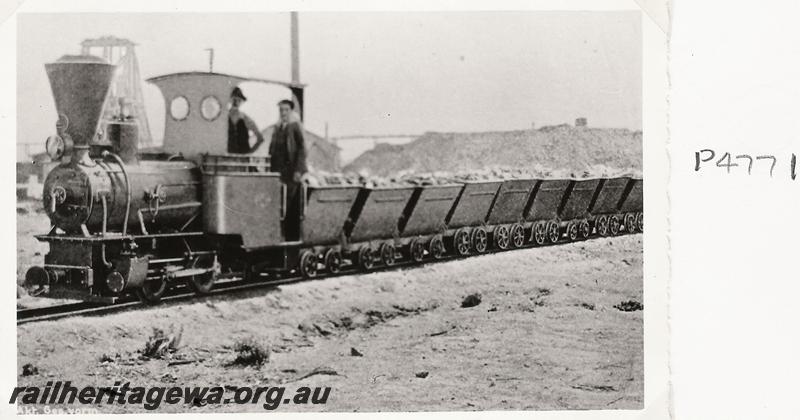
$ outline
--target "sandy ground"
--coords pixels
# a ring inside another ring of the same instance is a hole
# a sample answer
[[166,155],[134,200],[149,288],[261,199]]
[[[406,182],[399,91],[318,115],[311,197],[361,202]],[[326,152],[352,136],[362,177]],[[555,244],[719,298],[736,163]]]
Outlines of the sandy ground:
[[[641,234],[538,249],[527,249],[395,271],[315,281],[174,305],[146,308],[94,318],[74,318],[18,326],[18,370],[30,363],[39,373],[18,377],[19,385],[42,385],[49,380],[71,380],[74,385],[112,386],[116,380],[136,386],[287,386],[287,395],[302,385],[333,387],[326,405],[282,405],[278,411],[508,410],[641,408],[643,403],[643,311],[624,312],[612,307],[626,300],[642,301],[642,249]],[[168,332],[182,332],[179,350],[161,359],[142,360],[141,352],[156,326]],[[232,367],[234,342],[253,338],[271,350],[269,360],[261,367]],[[264,411],[262,403],[245,405],[230,404],[197,406],[161,404],[159,412]],[[145,410],[140,406],[99,405],[99,411],[134,412]],[[470,308],[460,307],[464,296],[479,292],[482,303]],[[297,380],[316,369],[328,373]],[[42,257],[21,256],[20,265]],[[176,360],[191,362],[169,367]]]
[[41,264],[48,249],[47,244],[40,243],[32,235],[39,234],[45,234],[49,231],[50,224],[40,201],[26,201],[17,202],[17,216],[16,220],[17,234],[17,278],[21,281],[24,277],[26,272],[31,265],[37,264]]
[[[44,256],[48,251],[48,245],[35,239],[34,235],[49,233],[50,223],[40,201],[26,200],[17,203],[17,216],[16,220],[17,230],[17,265],[16,269],[17,283],[21,285],[24,281],[27,270],[33,265],[41,265],[44,260]],[[50,305],[57,301],[52,299],[38,299],[30,297],[18,290],[17,308],[30,308]],[[75,301],[60,299],[57,303],[69,303]]]

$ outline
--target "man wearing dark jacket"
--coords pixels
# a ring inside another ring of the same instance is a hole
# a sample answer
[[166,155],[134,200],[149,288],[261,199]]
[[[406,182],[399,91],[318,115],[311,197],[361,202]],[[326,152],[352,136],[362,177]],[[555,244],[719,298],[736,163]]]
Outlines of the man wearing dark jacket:
[[[231,97],[231,106],[229,112],[228,137],[228,153],[245,154],[250,153],[256,149],[264,142],[264,138],[254,121],[248,116],[240,110],[240,105],[247,99],[239,87],[235,87],[232,92]],[[256,136],[257,140],[256,144],[251,148],[249,141],[251,131]]]
[[286,201],[286,217],[284,223],[284,233],[287,240],[300,240],[300,189],[302,177],[307,171],[304,131],[300,123],[291,119],[295,104],[290,100],[283,100],[278,103],[280,119],[274,128],[269,149],[271,170],[280,174],[281,181],[285,183],[287,192]]

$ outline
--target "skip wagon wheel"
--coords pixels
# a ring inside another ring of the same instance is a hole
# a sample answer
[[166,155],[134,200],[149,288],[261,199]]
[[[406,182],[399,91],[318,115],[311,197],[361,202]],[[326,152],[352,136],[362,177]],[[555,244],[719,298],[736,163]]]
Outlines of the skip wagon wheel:
[[425,246],[423,242],[419,239],[413,239],[409,246],[410,256],[413,261],[418,263],[423,261],[425,253]]
[[596,225],[597,234],[604,237],[608,235],[609,234],[608,229],[609,231],[609,218],[606,216],[600,216],[597,220],[595,225]]
[[217,279],[220,271],[220,266],[215,255],[205,255],[195,259],[192,265],[192,268],[202,268],[210,270],[205,273],[197,275],[191,276],[187,279],[187,286],[193,291],[198,294],[205,294],[209,293]]
[[578,235],[578,226],[575,222],[570,222],[567,227],[567,235],[570,241],[574,241],[577,239]]
[[533,233],[532,235],[533,241],[538,245],[544,245],[546,238],[546,228],[545,223],[541,222],[536,222],[532,229]]
[[511,243],[514,247],[518,248],[523,246],[525,242],[525,237],[524,230],[523,226],[517,223],[517,224],[512,225],[511,230]]
[[488,247],[488,236],[486,231],[483,227],[478,227],[473,230],[472,236],[471,240],[473,249],[478,253],[482,253],[486,251]]
[[559,225],[556,221],[552,221],[548,223],[547,230],[547,237],[551,243],[557,243],[560,238],[560,232]]
[[388,242],[381,245],[380,250],[380,256],[381,260],[385,266],[391,266],[395,264],[395,246]]
[[444,243],[441,235],[436,235],[431,239],[429,247],[429,251],[431,255],[432,255],[434,259],[441,259],[444,257],[445,253]]
[[163,278],[156,279],[147,279],[140,288],[135,291],[138,297],[143,303],[150,304],[155,304],[159,302],[167,288],[167,281]]
[[340,272],[342,263],[342,256],[340,251],[331,247],[326,253],[324,257],[324,262],[325,266],[329,273],[335,274]]
[[299,268],[300,272],[304,277],[309,278],[313,278],[317,275],[318,269],[318,259],[315,253],[311,251],[303,251],[300,258],[300,263]]
[[643,232],[643,212],[639,212],[636,216],[636,223],[637,229],[639,232]]
[[360,249],[358,256],[358,262],[361,268],[365,270],[369,270],[373,268],[374,264],[374,254],[372,250],[369,246],[365,246]]
[[584,220],[580,222],[579,227],[579,231],[580,237],[584,239],[588,238],[591,234],[591,226],[589,222],[590,221]]
[[510,237],[509,228],[505,225],[500,225],[495,228],[494,235],[494,240],[495,244],[499,249],[504,250],[509,247]]
[[453,242],[454,248],[459,255],[464,256],[468,255],[470,250],[470,237],[469,232],[466,228],[458,229],[453,237]]
[[610,234],[610,235],[615,236],[619,234],[620,228],[620,222],[618,216],[614,215],[609,218],[608,226],[608,230]]
[[633,213],[629,213],[625,215],[624,220],[625,229],[627,233],[634,233],[636,229],[636,217]]

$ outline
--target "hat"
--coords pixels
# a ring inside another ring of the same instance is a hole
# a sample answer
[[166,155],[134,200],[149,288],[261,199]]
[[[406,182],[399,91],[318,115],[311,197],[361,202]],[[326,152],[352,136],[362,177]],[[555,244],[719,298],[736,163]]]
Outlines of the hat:
[[236,97],[246,101],[247,99],[243,94],[240,88],[239,87],[235,87],[232,92],[231,95],[232,98]]
[[288,99],[284,99],[278,102],[278,104],[279,106],[284,104],[289,106],[290,108],[290,109],[294,110],[295,106],[294,102]]

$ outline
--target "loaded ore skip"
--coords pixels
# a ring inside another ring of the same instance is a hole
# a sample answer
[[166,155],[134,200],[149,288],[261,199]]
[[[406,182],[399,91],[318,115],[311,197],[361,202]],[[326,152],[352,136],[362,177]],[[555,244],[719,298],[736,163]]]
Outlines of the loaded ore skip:
[[267,147],[257,147],[245,154],[228,153],[230,115],[226,105],[241,82],[277,84],[290,90],[294,110],[302,120],[304,84],[249,78],[210,72],[175,73],[148,79],[160,90],[165,102],[165,129],[162,147],[139,149],[137,125],[121,103],[116,117],[100,120],[116,67],[92,56],[66,56],[46,66],[58,113],[57,134],[47,140],[47,151],[58,164],[46,177],[42,202],[51,222],[50,232],[36,237],[50,246],[42,264],[27,271],[25,285],[32,295],[71,298],[111,303],[133,293],[146,303],[156,303],[172,288],[181,284],[199,294],[207,294],[220,279],[263,281],[297,274],[306,278],[425,261],[643,231],[643,181],[636,177],[580,179],[504,179],[431,185],[399,185],[377,188],[349,184],[316,186],[301,183],[299,194],[289,194],[280,174],[271,172]]

